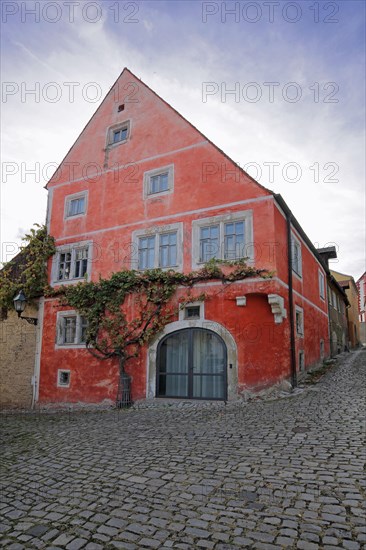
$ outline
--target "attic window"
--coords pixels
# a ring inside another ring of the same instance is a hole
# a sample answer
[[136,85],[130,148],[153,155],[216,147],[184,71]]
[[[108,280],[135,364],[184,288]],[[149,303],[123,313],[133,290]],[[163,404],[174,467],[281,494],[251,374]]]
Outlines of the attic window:
[[160,193],[168,190],[168,178],[169,174],[168,171],[160,174],[157,174],[153,176],[151,176],[150,181],[150,193],[148,194]]
[[124,110],[125,106],[126,105],[122,104],[118,106],[118,112],[120,112]]
[[87,199],[87,191],[67,196],[65,200],[65,218],[75,217],[83,215],[86,213]]
[[108,145],[111,146],[126,142],[128,140],[130,132],[130,123],[131,122],[127,121],[120,124],[109,129],[108,134]]
[[69,206],[67,215],[69,216],[73,216],[81,214],[84,214],[85,210],[85,198],[84,196],[80,196],[80,197],[74,199],[70,199],[68,207]]
[[128,131],[127,127],[126,127],[116,130],[113,131],[113,143],[115,143],[126,140],[127,138]]

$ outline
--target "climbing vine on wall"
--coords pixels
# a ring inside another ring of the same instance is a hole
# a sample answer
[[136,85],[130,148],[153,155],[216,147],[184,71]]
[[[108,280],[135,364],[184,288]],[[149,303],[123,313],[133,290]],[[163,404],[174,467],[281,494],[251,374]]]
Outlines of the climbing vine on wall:
[[[227,261],[212,259],[200,269],[187,274],[169,270],[154,269],[141,272],[133,270],[125,270],[114,273],[109,279],[101,278],[97,281],[84,281],[74,285],[62,285],[55,289],[49,286],[47,280],[47,261],[56,251],[53,237],[48,234],[45,226],[35,225],[24,238],[20,252],[0,270],[0,307],[4,313],[13,306],[13,298],[22,289],[29,300],[43,295],[58,298],[60,305],[70,306],[87,320],[86,337],[86,346],[90,353],[100,359],[118,358],[120,370],[120,390],[126,362],[132,358],[137,356],[141,347],[151,341],[170,322],[176,317],[178,308],[192,301],[201,301],[207,298],[206,293],[192,294],[196,284],[216,280],[225,285],[251,277],[272,277],[267,270],[248,266],[245,260]],[[175,302],[172,300],[179,287],[186,289]],[[121,396],[117,396],[117,403],[121,401]]]
[[[13,298],[22,288],[29,300],[40,296],[57,297],[61,306],[65,305],[74,308],[86,321],[86,347],[90,353],[100,359],[118,358],[120,370],[120,384],[117,397],[117,403],[121,403],[121,380],[126,377],[125,364],[132,358],[138,356],[140,348],[149,342],[163,330],[164,326],[176,317],[178,308],[190,302],[207,299],[206,293],[192,294],[196,284],[216,280],[225,285],[251,277],[271,277],[267,270],[248,266],[245,260],[232,261],[211,260],[198,270],[187,274],[169,270],[154,269],[141,272],[133,270],[125,270],[114,273],[109,279],[101,278],[97,281],[84,281],[74,285],[62,285],[54,289],[47,284],[47,261],[55,252],[54,238],[47,234],[46,227],[36,224],[24,238],[19,254],[4,266],[0,272],[0,307],[4,312],[13,307]],[[187,290],[179,295],[179,300],[172,300],[179,287]]]
[[29,300],[43,295],[47,288],[47,261],[49,257],[53,255],[55,251],[54,238],[47,233],[46,227],[35,224],[35,227],[30,229],[29,233],[25,235],[19,253],[10,261],[5,264],[0,272],[0,307],[4,314],[13,307],[13,298],[22,288]]
[[[118,358],[121,376],[125,373],[125,365],[128,360],[137,356],[141,347],[152,340],[177,314],[177,308],[172,299],[180,286],[187,289],[179,299],[181,305],[193,300],[191,291],[197,283],[218,280],[225,285],[251,277],[268,277],[272,276],[265,270],[248,266],[244,260],[233,262],[214,259],[205,264],[202,269],[186,274],[170,270],[153,269],[144,271],[126,270],[114,273],[109,279],[100,279],[95,282],[84,282],[70,286],[62,286],[50,292],[50,295],[59,297],[60,304],[70,306],[79,312],[87,321],[86,338],[86,346],[91,354],[101,359]],[[194,301],[205,299],[205,293],[194,297]]]

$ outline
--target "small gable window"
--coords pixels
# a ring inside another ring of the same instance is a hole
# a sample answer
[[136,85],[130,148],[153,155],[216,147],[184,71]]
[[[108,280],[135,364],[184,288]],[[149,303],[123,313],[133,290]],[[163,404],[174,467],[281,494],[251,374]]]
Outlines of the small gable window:
[[154,197],[158,195],[164,195],[173,192],[174,182],[174,166],[172,165],[167,166],[151,170],[144,173],[144,198]]
[[79,197],[81,198],[71,200],[70,202],[68,215],[71,216],[84,213],[85,205],[85,198],[83,197]]
[[120,124],[116,126],[110,128],[108,132],[108,145],[111,146],[126,142],[129,138],[130,132],[130,121],[125,122]]
[[113,143],[115,143],[126,140],[128,135],[128,131],[127,127],[125,127],[118,130],[114,130],[113,135]]
[[156,175],[151,177],[150,182],[150,192],[151,194],[166,191],[168,190],[168,172],[164,172],[164,173]]
[[65,210],[65,218],[69,218],[83,215],[86,213],[87,201],[87,191],[83,192],[72,195],[66,197]]

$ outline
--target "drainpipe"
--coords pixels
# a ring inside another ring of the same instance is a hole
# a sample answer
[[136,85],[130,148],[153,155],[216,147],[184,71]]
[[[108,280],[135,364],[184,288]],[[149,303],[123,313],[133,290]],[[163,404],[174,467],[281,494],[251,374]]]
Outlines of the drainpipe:
[[326,294],[327,304],[328,324],[328,330],[329,350],[329,356],[331,359],[332,355],[332,328],[331,313],[329,305],[329,291],[331,290],[330,285],[327,285],[327,290]]
[[37,313],[38,323],[36,329],[36,342],[35,353],[34,370],[32,378],[33,389],[32,394],[32,401],[31,408],[34,409],[38,400],[39,392],[40,369],[40,365],[42,346],[43,333],[44,311],[44,297],[40,297],[38,303],[38,315]]
[[291,366],[291,384],[294,389],[297,385],[296,358],[295,343],[294,311],[293,300],[293,291],[292,260],[291,226],[291,213],[286,211],[287,229],[287,237],[288,259],[288,287],[289,309],[290,335]]

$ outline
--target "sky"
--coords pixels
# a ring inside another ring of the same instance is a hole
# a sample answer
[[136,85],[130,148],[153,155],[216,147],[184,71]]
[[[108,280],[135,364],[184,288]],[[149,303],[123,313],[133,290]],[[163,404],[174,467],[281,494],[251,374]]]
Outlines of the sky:
[[44,224],[47,200],[46,183],[121,72],[126,66],[169,103],[264,186],[281,194],[316,247],[336,246],[338,259],[331,262],[330,268],[359,278],[365,270],[365,1],[360,0],[318,1],[179,1],[87,1],[3,1],[1,5],[1,74],[2,86],[1,109],[1,261],[9,261],[19,249],[22,237],[35,223]]

